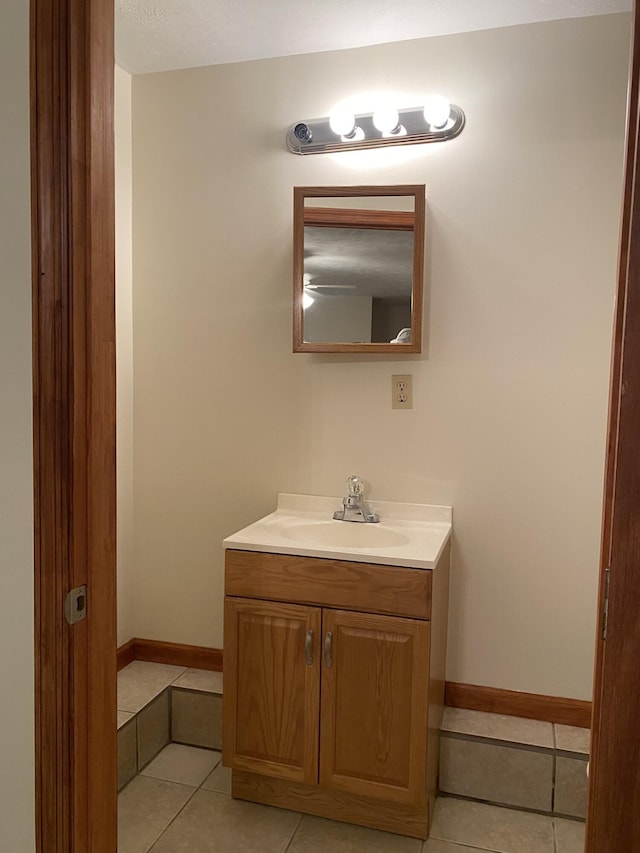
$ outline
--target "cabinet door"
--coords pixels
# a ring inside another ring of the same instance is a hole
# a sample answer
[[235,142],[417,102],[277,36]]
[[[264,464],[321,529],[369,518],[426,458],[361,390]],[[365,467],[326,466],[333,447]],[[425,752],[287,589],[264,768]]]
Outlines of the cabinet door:
[[429,623],[408,619],[332,610],[323,610],[324,659],[322,673],[320,771],[321,785],[351,793],[417,805],[426,804],[426,761],[428,718],[429,650]]
[[320,650],[321,610],[317,608],[227,597],[225,601],[223,757],[226,765],[233,768],[306,783],[317,783],[318,769]]

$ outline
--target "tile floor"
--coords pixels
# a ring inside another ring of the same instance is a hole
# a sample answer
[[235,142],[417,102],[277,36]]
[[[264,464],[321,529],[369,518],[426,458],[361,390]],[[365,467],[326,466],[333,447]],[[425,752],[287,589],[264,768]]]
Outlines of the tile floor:
[[438,800],[429,841],[423,843],[417,840],[232,799],[230,795],[230,772],[220,764],[220,752],[171,743],[121,793],[119,799],[119,853],[450,853],[582,853],[584,846],[584,823],[445,797]]

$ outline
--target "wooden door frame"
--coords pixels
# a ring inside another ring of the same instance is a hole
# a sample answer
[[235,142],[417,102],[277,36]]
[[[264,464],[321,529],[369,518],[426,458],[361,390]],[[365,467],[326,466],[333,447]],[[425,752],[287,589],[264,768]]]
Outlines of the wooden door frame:
[[[115,853],[117,816],[115,528],[116,520],[115,461],[115,300],[113,105],[113,0],[31,0],[32,244],[33,290],[35,631],[36,848],[39,853]],[[67,591],[85,583],[87,587],[87,619],[70,627],[62,614]]]
[[[31,0],[34,431],[35,550],[36,816],[37,853],[116,853],[116,796],[115,385],[113,80],[114,0]],[[640,659],[640,589],[633,561],[639,556],[640,458],[633,441],[640,430],[640,318],[640,192],[635,168],[638,148],[639,12],[634,2],[634,45],[631,64],[626,180],[621,237],[620,270],[612,367],[609,438],[604,509],[602,566],[612,566],[608,638],[597,643],[591,780],[586,853],[615,853],[636,848],[640,840],[637,769],[640,750],[634,731],[640,718],[640,691],[636,682],[621,687],[622,669],[615,662]],[[85,582],[88,589],[88,619],[70,628],[63,619],[63,603],[67,590]]]
[[587,829],[586,853],[620,853],[640,849],[640,682],[637,676],[637,663],[640,658],[640,449],[638,443],[640,432],[640,173],[638,169],[640,122],[640,7],[634,0],[626,140],[626,157],[619,257],[619,265],[611,372],[608,435],[603,512],[599,604],[602,621],[597,628],[593,707],[591,767]]

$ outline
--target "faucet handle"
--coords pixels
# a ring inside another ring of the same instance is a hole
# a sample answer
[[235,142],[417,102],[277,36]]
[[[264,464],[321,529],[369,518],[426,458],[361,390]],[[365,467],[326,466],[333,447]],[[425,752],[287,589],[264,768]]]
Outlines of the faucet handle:
[[364,484],[363,480],[356,475],[352,475],[347,479],[348,491],[349,497],[362,497],[364,493]]

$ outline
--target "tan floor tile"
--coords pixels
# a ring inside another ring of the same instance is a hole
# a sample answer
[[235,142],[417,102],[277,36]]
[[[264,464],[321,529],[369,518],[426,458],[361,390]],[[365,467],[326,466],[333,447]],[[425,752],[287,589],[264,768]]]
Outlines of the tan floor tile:
[[556,772],[554,802],[554,812],[580,818],[586,818],[588,792],[588,779],[586,773],[587,762],[583,759],[576,759],[560,756],[556,757]]
[[165,690],[161,695],[138,713],[136,717],[137,731],[138,770],[143,769],[163,748],[170,740],[170,724],[169,691]]
[[134,714],[126,712],[121,711],[117,711],[117,729],[120,729],[128,722],[134,717]]
[[554,849],[552,818],[484,804],[442,797],[437,800],[431,830],[431,837],[503,853],[553,853]]
[[156,697],[181,675],[186,671],[186,667],[181,667],[142,661],[134,661],[118,673],[118,699],[117,706],[118,710],[133,713],[137,713]]
[[119,729],[117,734],[118,766],[118,790],[120,790],[134,778],[137,772],[137,735],[136,722],[132,714],[130,723]]
[[219,672],[190,668],[174,682],[174,687],[202,691],[222,695],[223,691],[223,674]]
[[478,741],[442,736],[440,742],[440,774],[439,783],[441,791],[491,802],[551,812],[552,804],[553,772],[553,754]]
[[231,794],[231,768],[224,767],[221,763],[220,763],[210,775],[202,784],[202,788],[208,790],[215,791],[229,795]]
[[503,715],[446,707],[441,727],[442,731],[450,731],[455,733],[537,746],[552,749],[554,745],[553,734],[553,727],[551,723]]
[[433,839],[428,839],[424,844],[422,853],[492,853],[485,849],[473,848],[449,842]]
[[326,819],[304,815],[300,824],[286,853],[350,853],[400,853],[421,853],[422,841],[390,833]]
[[589,729],[577,727],[555,724],[555,736],[557,749],[564,751],[582,753],[580,754],[588,755],[590,751],[590,739],[591,733]]
[[180,743],[214,749],[221,749],[222,743],[222,697],[218,695],[196,692],[173,688],[171,692],[172,710],[172,731],[171,740]]
[[192,786],[199,787],[213,769],[221,761],[221,753],[180,744],[169,743],[151,762],[142,772],[142,775]]
[[557,853],[584,853],[585,837],[585,824],[575,821],[565,820],[554,818],[556,841],[556,849]]
[[152,853],[283,853],[300,820],[300,815],[292,812],[232,799],[222,794],[200,789],[152,849]]
[[194,788],[164,781],[138,776],[120,793],[118,800],[118,853],[145,853],[178,813],[194,792]]

